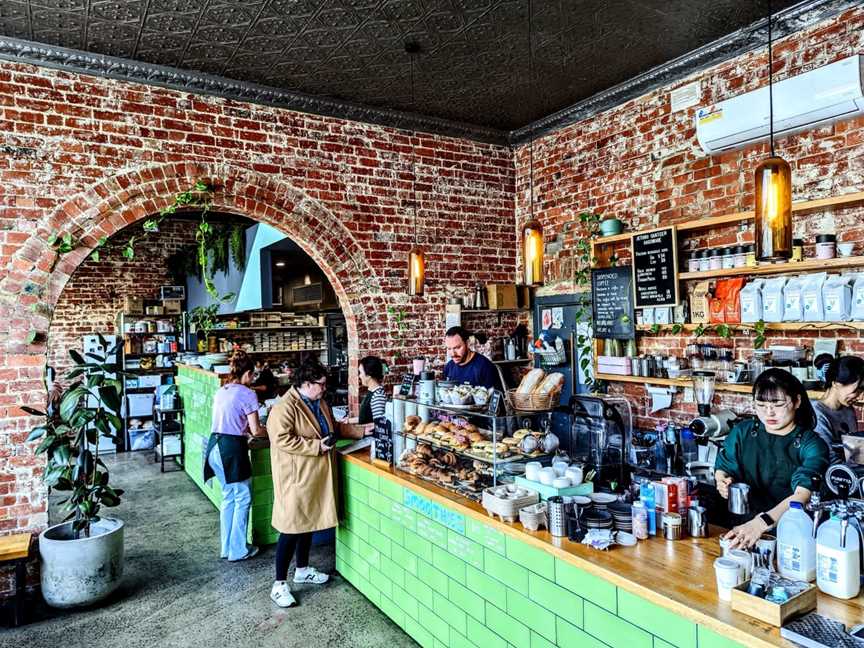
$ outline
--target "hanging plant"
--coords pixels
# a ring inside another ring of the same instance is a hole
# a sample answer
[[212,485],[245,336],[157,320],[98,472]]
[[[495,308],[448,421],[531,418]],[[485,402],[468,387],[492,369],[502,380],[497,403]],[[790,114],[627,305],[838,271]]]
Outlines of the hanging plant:
[[[584,212],[579,215],[579,219],[585,234],[577,241],[575,246],[576,256],[573,279],[576,292],[584,293],[590,289],[591,281],[591,269],[597,260],[591,255],[592,247],[592,241],[600,235],[599,227],[600,215],[589,212]],[[576,336],[580,368],[586,376],[586,386],[590,389],[598,388],[599,384],[588,371],[593,353],[593,336],[581,334]],[[585,323],[591,324],[591,312],[590,301],[583,299],[580,305],[575,312],[576,326]],[[613,266],[617,264],[617,257],[612,257],[611,261]]]

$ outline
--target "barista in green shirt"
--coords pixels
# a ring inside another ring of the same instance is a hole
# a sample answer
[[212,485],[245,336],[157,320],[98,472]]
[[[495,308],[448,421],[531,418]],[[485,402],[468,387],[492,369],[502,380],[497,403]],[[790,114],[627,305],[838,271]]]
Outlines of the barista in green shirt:
[[729,486],[735,481],[749,484],[751,519],[728,532],[725,537],[732,540],[731,548],[750,548],[767,531],[777,523],[792,501],[807,504],[814,488],[814,477],[820,480],[829,464],[827,446],[815,432],[816,417],[806,391],[799,380],[783,369],[771,368],[759,375],[753,386],[753,395],[756,419],[748,419],[735,425],[726,439],[715,463],[715,480],[721,497],[729,499]]

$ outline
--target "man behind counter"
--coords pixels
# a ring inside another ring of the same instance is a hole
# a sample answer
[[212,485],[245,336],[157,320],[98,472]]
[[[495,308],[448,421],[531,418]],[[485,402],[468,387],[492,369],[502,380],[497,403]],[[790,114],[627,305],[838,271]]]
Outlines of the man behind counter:
[[468,383],[474,386],[501,389],[497,368],[488,358],[469,349],[468,342],[470,335],[465,329],[459,326],[454,326],[447,330],[445,336],[445,344],[451,359],[444,367],[444,377],[458,384]]

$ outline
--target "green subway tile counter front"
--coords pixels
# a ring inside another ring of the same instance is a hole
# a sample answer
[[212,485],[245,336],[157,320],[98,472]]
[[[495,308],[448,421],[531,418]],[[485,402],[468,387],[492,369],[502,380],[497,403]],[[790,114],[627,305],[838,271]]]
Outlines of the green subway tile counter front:
[[[778,629],[731,610],[716,594],[713,561],[720,554],[717,537],[668,542],[654,537],[635,546],[602,552],[541,532],[527,532],[518,523],[508,524],[489,517],[479,505],[406,474],[371,464],[366,451],[342,457],[341,474],[344,518],[337,532],[336,562],[339,573],[425,648],[543,648],[555,646],[573,648],[724,648],[794,646],[780,637]],[[818,612],[852,625],[864,621],[864,597],[844,602],[820,594]]]

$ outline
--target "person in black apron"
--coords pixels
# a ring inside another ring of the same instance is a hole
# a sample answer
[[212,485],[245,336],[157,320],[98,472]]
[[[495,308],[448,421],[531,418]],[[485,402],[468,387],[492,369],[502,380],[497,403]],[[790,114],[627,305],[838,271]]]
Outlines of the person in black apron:
[[248,443],[250,433],[256,437],[266,437],[267,433],[259,424],[257,395],[251,388],[255,368],[254,363],[245,352],[237,351],[231,358],[229,380],[215,394],[213,400],[211,432],[205,453],[204,482],[216,476],[222,488],[222,501],[220,511],[220,527],[221,557],[233,561],[245,560],[255,555],[258,551],[257,547],[247,545],[248,516],[251,505],[251,478],[252,474]]
[[366,356],[360,360],[358,370],[360,383],[368,390],[361,404],[358,421],[359,425],[372,423],[377,419],[385,416],[387,398],[385,389],[382,384],[386,366],[380,358],[373,356]]
[[730,485],[734,482],[749,484],[750,514],[724,536],[733,541],[729,548],[751,548],[768,529],[774,527],[793,500],[805,504],[809,501],[815,480],[821,479],[829,464],[827,446],[815,432],[816,416],[803,385],[790,372],[773,367],[760,374],[753,387],[753,394],[756,418],[749,418],[735,425],[726,439],[715,463],[715,481],[721,497],[728,499]]

